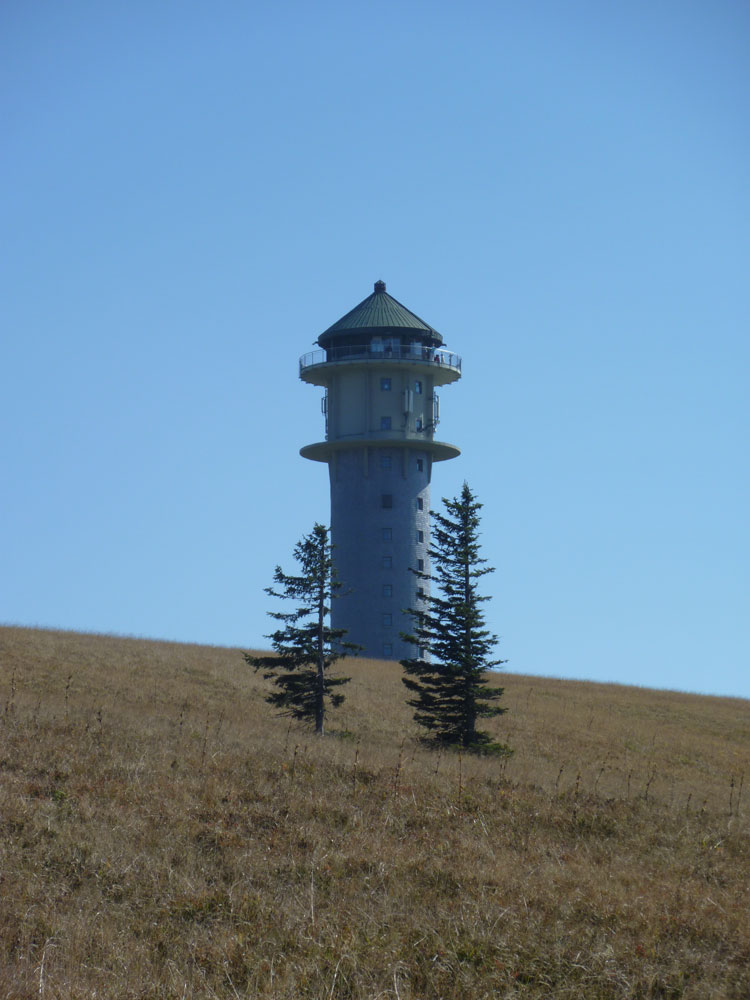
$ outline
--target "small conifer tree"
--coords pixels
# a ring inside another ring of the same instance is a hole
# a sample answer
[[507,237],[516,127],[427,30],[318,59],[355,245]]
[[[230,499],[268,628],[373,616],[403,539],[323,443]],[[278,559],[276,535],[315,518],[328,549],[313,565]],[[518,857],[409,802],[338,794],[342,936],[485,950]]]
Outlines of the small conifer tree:
[[425,741],[440,745],[452,745],[474,753],[511,754],[511,750],[476,728],[478,720],[502,714],[506,710],[494,703],[502,697],[503,689],[489,684],[488,670],[506,661],[490,658],[498,638],[486,629],[481,605],[490,598],[479,594],[478,585],[481,578],[494,571],[479,554],[479,511],[482,507],[465,482],[460,497],[444,501],[446,514],[434,513],[430,541],[430,573],[413,570],[419,578],[431,581],[433,592],[424,598],[423,608],[407,609],[413,620],[412,634],[403,634],[404,640],[417,647],[418,655],[401,661],[406,675],[401,679],[412,695],[407,704],[414,708],[415,721],[429,731]]
[[281,714],[314,723],[315,734],[323,735],[326,704],[337,708],[345,699],[336,689],[350,681],[347,677],[330,677],[328,671],[333,663],[350,652],[357,652],[359,647],[342,641],[346,630],[330,628],[327,624],[331,602],[342,585],[335,579],[328,528],[316,522],[311,533],[305,536],[293,549],[300,569],[299,575],[286,575],[278,565],[274,574],[274,586],[264,589],[270,596],[298,602],[296,609],[288,612],[268,612],[281,626],[268,636],[276,655],[256,656],[245,652],[245,660],[257,670],[262,670],[265,679],[272,680],[276,689],[267,696],[267,701],[281,710]]

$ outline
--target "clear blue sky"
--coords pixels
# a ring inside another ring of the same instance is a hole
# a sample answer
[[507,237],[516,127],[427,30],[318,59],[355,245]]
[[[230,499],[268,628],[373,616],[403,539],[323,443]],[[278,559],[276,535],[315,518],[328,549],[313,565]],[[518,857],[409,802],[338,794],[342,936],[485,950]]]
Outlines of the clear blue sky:
[[385,280],[390,293],[437,328],[464,360],[464,378],[442,393],[441,437],[463,448],[460,459],[435,467],[432,497],[455,496],[465,478],[484,503],[483,552],[495,567],[487,615],[513,671],[750,696],[749,353],[748,349],[750,8],[744,0],[337,3],[6,0],[0,8],[0,189],[2,230],[0,388],[0,621],[245,646],[262,646],[271,601],[263,594],[277,561],[290,568],[293,543],[329,512],[326,470],[299,457],[298,448],[323,436],[318,391],[297,379],[297,359],[322,331]]

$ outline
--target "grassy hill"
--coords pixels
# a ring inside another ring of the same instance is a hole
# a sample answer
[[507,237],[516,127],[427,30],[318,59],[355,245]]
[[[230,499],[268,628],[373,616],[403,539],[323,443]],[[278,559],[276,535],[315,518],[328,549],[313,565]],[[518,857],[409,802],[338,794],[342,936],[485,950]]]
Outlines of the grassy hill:
[[517,751],[509,762],[429,753],[417,744],[397,664],[346,660],[342,669],[353,675],[344,707],[329,718],[331,733],[322,740],[274,715],[263,700],[265,682],[246,667],[238,650],[53,631],[0,628],[0,997],[15,998],[420,998],[746,998],[750,995],[749,844],[750,704],[745,701],[502,674],[509,713],[489,725]]

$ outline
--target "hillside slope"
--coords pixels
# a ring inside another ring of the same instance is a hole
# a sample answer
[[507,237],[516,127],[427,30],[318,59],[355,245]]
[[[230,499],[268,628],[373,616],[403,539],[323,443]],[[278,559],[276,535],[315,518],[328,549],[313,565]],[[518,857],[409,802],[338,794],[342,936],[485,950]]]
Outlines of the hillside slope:
[[750,705],[745,701],[503,674],[508,714],[490,724],[516,751],[510,762],[431,754],[417,744],[397,664],[345,660],[341,670],[352,675],[345,706],[330,718],[331,734],[321,740],[271,713],[263,698],[265,685],[232,649],[8,627],[0,629],[0,997],[229,997],[472,998],[628,997],[744,998],[750,995],[750,930],[747,919],[750,848],[744,777],[750,780]]

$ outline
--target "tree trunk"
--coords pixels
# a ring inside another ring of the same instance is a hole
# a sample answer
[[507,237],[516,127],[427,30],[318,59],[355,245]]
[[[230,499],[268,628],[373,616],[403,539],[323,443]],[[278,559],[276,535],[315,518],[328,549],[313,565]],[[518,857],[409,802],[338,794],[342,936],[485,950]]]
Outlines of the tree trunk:
[[467,619],[465,628],[464,661],[465,678],[464,678],[466,697],[465,696],[464,745],[469,746],[474,742],[476,734],[476,714],[473,679],[470,674],[471,669],[472,637],[471,625],[468,619],[468,610],[471,606],[471,587],[470,564],[469,556],[467,552],[464,568],[464,603],[467,610]]

